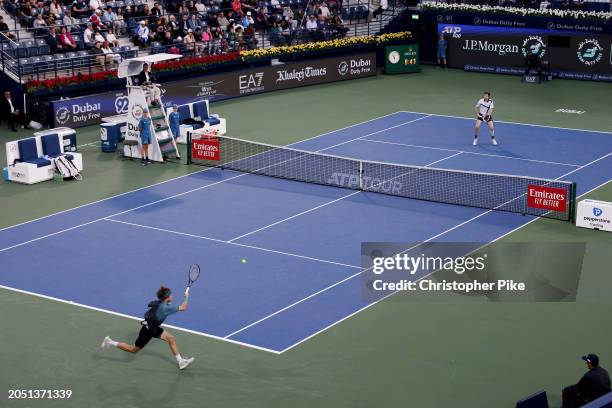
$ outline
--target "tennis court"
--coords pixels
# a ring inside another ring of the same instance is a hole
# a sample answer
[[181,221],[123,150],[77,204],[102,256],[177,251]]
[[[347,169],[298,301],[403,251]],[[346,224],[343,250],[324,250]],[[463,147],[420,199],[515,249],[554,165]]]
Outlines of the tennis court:
[[[140,319],[146,300],[161,283],[177,288],[184,286],[186,265],[197,261],[204,269],[191,298],[190,313],[178,315],[172,324],[177,328],[276,353],[284,352],[377,302],[362,298],[360,250],[361,241],[400,242],[446,241],[490,243],[535,219],[531,216],[472,207],[454,205],[293,181],[233,171],[207,168],[195,173],[33,221],[0,230],[0,262],[5,268],[0,286]],[[471,146],[473,119],[411,112],[398,112],[308,139],[292,146],[299,149],[358,159],[465,171],[505,174],[577,182],[577,195],[582,195],[609,181],[612,170],[612,141],[609,133],[499,122],[495,125],[499,146],[491,146],[486,131],[481,130],[480,145]],[[460,186],[468,192],[471,185]]]

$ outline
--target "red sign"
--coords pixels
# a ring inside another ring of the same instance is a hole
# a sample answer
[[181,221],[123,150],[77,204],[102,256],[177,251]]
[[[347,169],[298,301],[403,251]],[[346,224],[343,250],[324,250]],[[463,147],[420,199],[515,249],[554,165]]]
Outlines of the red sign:
[[198,139],[192,140],[192,157],[195,159],[200,159],[214,161],[219,161],[221,152],[219,139],[213,138],[204,138],[202,139]]
[[528,185],[528,191],[527,195],[528,197],[527,204],[529,207],[562,212],[565,212],[567,207],[568,194],[567,190],[558,188],[533,185]]

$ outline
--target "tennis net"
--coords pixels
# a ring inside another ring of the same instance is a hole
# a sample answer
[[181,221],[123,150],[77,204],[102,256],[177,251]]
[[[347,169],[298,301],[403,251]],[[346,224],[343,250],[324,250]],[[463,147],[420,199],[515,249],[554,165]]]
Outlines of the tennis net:
[[392,195],[415,199],[531,215],[569,221],[573,220],[575,201],[575,183],[564,181],[500,174],[473,172],[360,160],[243,140],[226,136],[204,137],[189,133],[188,163],[208,166],[298,181]]

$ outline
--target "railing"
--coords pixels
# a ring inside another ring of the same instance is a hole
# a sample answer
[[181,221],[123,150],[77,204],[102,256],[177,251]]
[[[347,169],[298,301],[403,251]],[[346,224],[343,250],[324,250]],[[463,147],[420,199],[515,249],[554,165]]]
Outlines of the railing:
[[[383,15],[388,18],[371,19],[371,10],[369,1],[359,0],[346,0],[340,14],[344,19],[342,26],[327,25],[323,30],[310,31],[305,28],[305,20],[294,30],[273,32],[267,31],[256,31],[253,36],[243,36],[243,42],[221,40],[222,45],[209,44],[198,42],[192,47],[181,42],[165,46],[152,42],[156,46],[146,48],[151,52],[167,52],[173,47],[177,47],[180,53],[186,55],[224,53],[243,49],[266,48],[270,46],[290,45],[339,38],[346,36],[360,36],[378,33],[404,8],[392,1]],[[30,28],[10,30],[17,41],[9,38],[0,32],[0,65],[7,75],[18,82],[34,79],[40,80],[52,77],[69,76],[81,73],[92,73],[107,69],[109,64],[99,63],[95,56],[83,51],[61,54],[30,56],[20,45],[19,38],[24,38],[23,33],[34,31]],[[125,46],[116,51],[123,59],[137,55],[138,51],[129,46]],[[128,20],[126,26],[128,33],[132,32],[142,19],[148,19],[152,17],[139,17]],[[170,18],[171,14],[165,14],[159,17]],[[31,41],[41,40],[36,35]],[[300,0],[284,0],[288,5],[290,1]],[[309,5],[302,0],[302,4]],[[129,51],[124,47],[130,47]]]

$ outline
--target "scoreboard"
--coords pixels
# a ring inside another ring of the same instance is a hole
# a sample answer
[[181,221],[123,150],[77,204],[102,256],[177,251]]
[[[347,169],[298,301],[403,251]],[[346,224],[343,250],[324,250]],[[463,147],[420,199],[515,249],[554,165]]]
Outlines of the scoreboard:
[[419,59],[419,48],[417,44],[409,44],[407,45],[402,45],[386,46],[385,51],[385,74],[396,74],[403,73],[420,72]]

